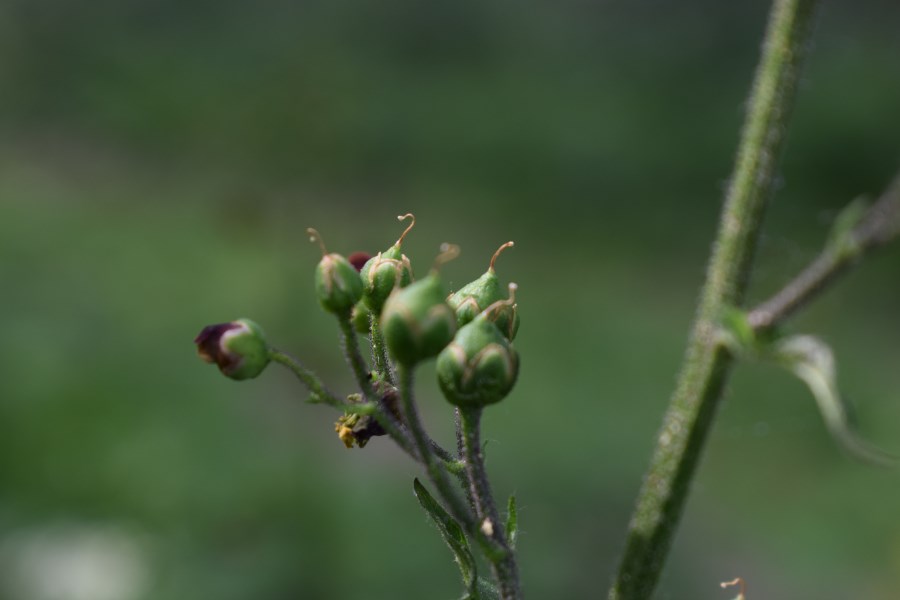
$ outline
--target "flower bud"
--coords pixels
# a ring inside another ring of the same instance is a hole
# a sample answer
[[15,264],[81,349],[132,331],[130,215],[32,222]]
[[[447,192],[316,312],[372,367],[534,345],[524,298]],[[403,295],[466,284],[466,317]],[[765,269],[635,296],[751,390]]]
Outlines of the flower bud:
[[412,221],[394,245],[386,251],[379,253],[365,263],[361,270],[361,276],[363,283],[363,299],[375,315],[380,315],[385,302],[392,291],[396,288],[406,287],[412,280],[410,260],[401,251],[401,243],[416,222],[413,214],[406,214],[398,217],[399,221],[410,217]]
[[316,230],[310,228],[306,231],[310,234],[310,241],[318,241],[323,255],[321,260],[317,266],[315,277],[315,288],[321,306],[327,311],[340,316],[349,314],[353,307],[362,298],[362,283],[359,273],[345,257],[335,253],[328,254],[321,237]]
[[456,331],[456,315],[445,300],[446,292],[440,280],[437,270],[439,265],[455,257],[458,253],[458,247],[445,245],[442,254],[437,257],[435,268],[425,278],[401,289],[396,289],[387,299],[381,317],[381,327],[389,352],[397,362],[405,366],[412,366],[421,361],[436,356],[452,339]]
[[203,328],[194,341],[197,346],[198,354],[204,361],[217,364],[221,372],[228,377],[237,380],[256,378],[265,368],[270,361],[268,347],[261,327],[249,319],[240,319],[232,322],[212,325]]
[[450,403],[463,408],[476,408],[499,402],[510,392],[517,378],[519,363],[518,354],[492,320],[489,308],[460,329],[454,339],[438,356],[436,369],[439,385],[445,397]]
[[[515,244],[511,241],[500,246],[492,257],[488,270],[480,277],[461,288],[449,296],[447,301],[456,312],[460,328],[472,321],[477,315],[496,302],[503,299],[502,289],[494,268],[495,261],[502,251]],[[504,306],[494,319],[497,326],[510,341],[515,337],[519,323],[516,305]]]
[[347,259],[351,264],[357,271],[361,271],[366,262],[372,258],[370,254],[366,252],[362,251],[357,251],[350,254]]

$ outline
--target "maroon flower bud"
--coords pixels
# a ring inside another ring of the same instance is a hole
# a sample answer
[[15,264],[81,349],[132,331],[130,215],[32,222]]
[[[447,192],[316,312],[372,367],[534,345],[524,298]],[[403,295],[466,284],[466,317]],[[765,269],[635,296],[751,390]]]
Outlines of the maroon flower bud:
[[350,254],[347,259],[351,264],[358,272],[362,270],[363,266],[373,257],[369,253],[362,251],[358,251]]
[[232,322],[212,325],[203,328],[194,341],[197,346],[198,354],[204,361],[216,364],[224,375],[235,380],[255,378],[264,370],[270,360],[268,347],[261,329],[256,323],[247,319],[240,319]]

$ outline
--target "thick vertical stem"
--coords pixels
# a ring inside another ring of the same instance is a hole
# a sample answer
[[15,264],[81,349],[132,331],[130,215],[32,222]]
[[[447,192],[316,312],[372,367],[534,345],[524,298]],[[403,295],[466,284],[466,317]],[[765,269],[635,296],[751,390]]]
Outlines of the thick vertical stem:
[[817,0],[775,0],[772,6],[761,59],[758,66],[736,160],[695,322],[679,379],[662,427],[655,452],[636,503],[621,565],[609,594],[609,600],[646,600],[652,596],[673,538],[732,360],[715,339],[716,322],[725,306],[739,306],[743,299],[763,214],[771,194],[797,84],[799,70],[812,28]]

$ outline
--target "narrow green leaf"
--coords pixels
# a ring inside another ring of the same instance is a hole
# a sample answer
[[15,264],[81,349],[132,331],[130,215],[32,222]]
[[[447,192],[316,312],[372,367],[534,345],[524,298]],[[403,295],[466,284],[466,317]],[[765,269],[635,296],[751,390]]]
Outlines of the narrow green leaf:
[[900,459],[877,449],[861,438],[853,430],[846,405],[839,392],[836,381],[836,370],[834,357],[830,347],[821,339],[808,335],[795,335],[778,340],[771,348],[771,357],[779,364],[789,370],[807,385],[815,398],[826,425],[832,435],[849,454],[863,461],[886,467],[900,467]]
[[515,495],[510,495],[508,502],[507,511],[506,530],[508,539],[508,543],[511,549],[515,550],[518,533],[517,510]]
[[478,580],[475,560],[469,548],[468,541],[463,530],[456,520],[436,501],[416,477],[414,481],[414,492],[420,504],[432,522],[436,525],[444,540],[450,548],[459,567],[465,585],[468,591],[466,598],[473,600],[479,600]]

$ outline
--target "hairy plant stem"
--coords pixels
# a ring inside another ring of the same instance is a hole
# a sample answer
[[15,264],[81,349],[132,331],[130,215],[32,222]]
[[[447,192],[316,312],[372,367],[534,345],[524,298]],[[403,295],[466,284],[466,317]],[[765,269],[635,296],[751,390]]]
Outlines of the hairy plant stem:
[[646,600],[652,596],[669,550],[732,360],[726,350],[719,345],[715,334],[717,321],[726,306],[741,306],[763,215],[771,194],[797,84],[800,65],[812,28],[817,0],[775,0],[771,10],[761,59],[758,66],[735,164],[696,317],[680,376],[664,420],[655,451],[637,500],[620,566],[608,596],[610,600]]
[[505,554],[495,557],[488,556],[495,577],[499,585],[501,600],[516,600],[521,597],[516,559],[514,553],[509,546],[503,524],[499,516],[491,490],[485,467],[480,437],[481,408],[474,409],[458,409],[462,433],[463,451],[469,483],[469,495],[474,505],[482,533],[494,540],[496,544],[505,550]]
[[772,297],[759,305],[748,314],[748,322],[756,331],[768,329],[782,321],[804,306],[838,277],[860,261],[868,253],[900,236],[900,175],[898,175],[876,203],[870,207],[855,226],[845,235],[827,244],[816,258],[788,284]]
[[396,380],[391,363],[388,358],[384,338],[376,316],[373,313],[370,317],[370,328],[373,362],[375,370],[382,374],[386,381],[392,386],[396,386]]
[[338,315],[338,320],[341,332],[345,356],[353,372],[355,378],[365,398],[371,401],[375,401],[378,399],[375,393],[369,373],[368,367],[363,358],[360,349],[356,333],[348,313],[347,315]]
[[268,351],[269,357],[272,361],[287,367],[303,383],[316,399],[317,402],[323,402],[333,407],[342,409],[349,405],[347,402],[339,398],[333,393],[328,390],[317,376],[303,365],[300,361],[286,352],[280,350],[269,346]]
[[473,525],[473,519],[471,514],[454,490],[446,476],[446,473],[434,453],[432,443],[425,431],[418,414],[413,391],[413,368],[401,365],[398,369],[401,410],[405,422],[412,435],[419,459],[425,466],[429,477],[446,503],[449,507],[449,511],[467,530],[471,530]]
[[[269,348],[269,355],[272,360],[290,369],[318,400],[338,409],[363,414],[371,414],[398,445],[401,449],[415,459],[417,456],[412,441],[394,417],[384,409],[379,399],[366,396],[367,404],[355,404],[341,399],[326,389],[319,378],[302,364],[299,360],[287,353],[273,348]],[[452,470],[460,470],[457,466]]]
[[[454,418],[457,456],[463,459],[463,464],[466,465],[465,456],[465,446],[463,437],[461,409],[457,406],[454,410]],[[465,492],[466,499],[472,511],[475,512],[476,508],[475,500],[472,494],[471,486],[468,483],[468,478],[462,482],[462,486]]]
[[[402,449],[415,459],[421,455],[414,448],[415,440],[411,440],[393,414],[386,410],[375,390],[364,360],[361,353],[356,332],[348,315],[344,317],[338,317],[343,341],[343,346],[347,360],[350,365],[357,383],[365,398],[377,407],[372,414],[392,439],[394,439]],[[422,431],[432,452],[442,461],[445,468],[459,477],[463,477],[463,468],[461,462]],[[387,372],[391,371],[390,363],[387,361]]]

